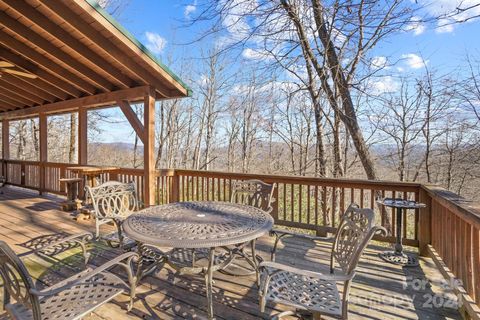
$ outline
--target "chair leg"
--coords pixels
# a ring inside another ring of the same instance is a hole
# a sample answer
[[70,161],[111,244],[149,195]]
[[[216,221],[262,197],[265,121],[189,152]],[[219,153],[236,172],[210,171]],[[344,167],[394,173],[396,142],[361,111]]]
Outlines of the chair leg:
[[98,240],[100,235],[100,228],[99,219],[97,218],[95,219],[96,229],[96,240]]
[[119,246],[123,251],[124,249],[124,242],[123,235],[121,227],[121,223],[117,221],[114,221],[115,225],[116,225],[118,234],[119,242]]
[[264,280],[260,282],[259,293],[259,302],[260,310],[263,314],[265,312],[266,302],[266,296],[268,288],[269,282],[270,282],[270,278],[268,274],[264,274],[265,277],[261,280]]

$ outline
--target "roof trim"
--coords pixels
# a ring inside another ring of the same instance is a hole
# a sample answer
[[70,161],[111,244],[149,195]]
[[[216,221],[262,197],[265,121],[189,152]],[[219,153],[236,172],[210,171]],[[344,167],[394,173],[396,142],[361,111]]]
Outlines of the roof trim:
[[192,92],[191,88],[173,72],[165,65],[161,62],[159,58],[154,54],[134,36],[126,29],[98,4],[97,0],[84,0],[101,15],[114,27],[119,31],[134,44],[147,56],[174,79],[183,87],[187,90],[187,96],[191,96]]

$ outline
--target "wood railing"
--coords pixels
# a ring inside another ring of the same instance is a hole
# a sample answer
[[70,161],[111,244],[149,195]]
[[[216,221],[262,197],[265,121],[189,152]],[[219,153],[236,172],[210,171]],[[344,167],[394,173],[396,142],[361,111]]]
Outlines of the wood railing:
[[[377,211],[378,223],[388,227],[392,234],[395,234],[395,224],[390,222],[395,221],[395,211],[386,209],[377,205],[375,200],[379,197],[398,197],[418,200],[420,185],[412,183],[383,182],[359,180],[333,179],[324,179],[309,177],[266,175],[204,171],[184,170],[175,170],[171,184],[171,201],[190,201],[195,200],[230,201],[232,182],[236,180],[259,179],[268,183],[275,183],[277,187],[274,192],[274,199],[272,215],[276,224],[291,227],[312,230],[319,234],[334,232],[340,220],[341,215],[350,203],[355,202],[362,207],[368,207]],[[407,245],[418,246],[418,229],[417,225],[419,214],[418,210],[404,215],[404,227],[402,231]],[[390,236],[382,239],[391,243],[395,239]]]
[[[430,255],[445,277],[459,279],[462,285],[455,288],[456,292],[463,297],[464,310],[473,316],[480,305],[480,259],[479,254],[480,208],[443,189],[414,183],[375,181],[253,174],[172,169],[165,169],[156,171],[155,191],[156,203],[161,204],[179,201],[230,201],[232,182],[238,180],[257,179],[276,184],[272,215],[277,225],[304,229],[321,234],[334,232],[345,209],[352,201],[363,207],[372,208],[376,213],[377,223],[386,227],[391,235],[395,234],[395,211],[386,209],[377,205],[375,200],[379,197],[394,197],[408,199],[414,199],[427,204],[426,208],[412,211],[403,216],[403,230],[404,244],[419,247],[420,255]],[[65,194],[64,186],[60,185],[59,178],[75,176],[71,171],[66,169],[75,165],[60,163],[42,163],[30,161],[3,160],[3,174],[9,184],[25,187],[45,192]],[[135,181],[140,198],[145,194],[144,186],[143,169],[130,169],[122,168],[115,172],[101,175],[101,181],[116,180],[126,182]],[[386,236],[375,240],[394,242],[394,236]],[[44,180],[44,185],[41,189],[40,182]],[[44,179],[39,178],[44,171]]]
[[480,286],[480,205],[439,187],[433,186],[423,186],[422,195],[430,209],[431,213],[430,229],[431,241],[427,248],[429,255],[433,258],[443,275],[447,278],[454,291],[463,297],[463,306],[466,313],[472,315],[477,320],[480,316]]
[[[77,174],[66,168],[80,166],[76,164],[58,163],[47,162],[49,163],[42,163],[35,161],[2,160],[3,166],[3,173],[7,183],[13,185],[50,193],[62,195],[66,195],[66,190],[64,185],[60,183],[59,178],[77,177]],[[122,168],[112,173],[105,173],[100,175],[100,183],[111,180],[116,180],[124,182],[135,182],[140,198],[143,198],[144,192],[144,185],[143,181],[144,169]],[[41,172],[44,172],[43,181],[43,187],[41,184]]]

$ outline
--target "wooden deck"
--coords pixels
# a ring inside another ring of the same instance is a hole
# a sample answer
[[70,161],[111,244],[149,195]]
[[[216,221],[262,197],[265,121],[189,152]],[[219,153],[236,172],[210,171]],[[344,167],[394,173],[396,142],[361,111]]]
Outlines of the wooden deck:
[[[350,298],[349,319],[460,319],[459,313],[451,306],[456,303],[455,297],[448,289],[439,285],[442,278],[430,259],[422,259],[420,268],[405,268],[385,263],[378,257],[378,252],[386,248],[376,243],[369,246],[361,260],[357,275],[353,282]],[[122,297],[106,305],[86,318],[90,319],[201,319],[206,317],[206,303],[204,295],[204,282],[202,278],[190,276],[175,276],[170,268],[164,268],[155,275],[145,278],[138,290],[138,298],[131,313],[126,312],[127,297]],[[50,196],[41,197],[35,192],[8,186],[0,196],[0,238],[10,244],[16,252],[21,253],[29,250],[21,245],[34,238],[61,232],[74,233],[84,230],[94,230],[91,222],[77,223],[69,214],[59,210],[58,202],[61,198]],[[268,319],[270,315],[285,309],[281,306],[270,304],[266,314],[260,314],[257,301],[257,291],[252,277],[232,277],[216,273],[214,288],[214,309],[218,319]],[[295,239],[286,239],[276,260],[319,271],[319,262],[327,262],[329,255],[329,244]],[[75,265],[79,265],[80,259],[73,249],[55,258],[47,260],[33,256],[23,258],[33,277],[42,284],[50,284],[75,272]],[[93,264],[100,264],[116,253],[100,245],[95,245]],[[267,257],[272,240],[266,236],[259,240],[258,249],[263,256]]]

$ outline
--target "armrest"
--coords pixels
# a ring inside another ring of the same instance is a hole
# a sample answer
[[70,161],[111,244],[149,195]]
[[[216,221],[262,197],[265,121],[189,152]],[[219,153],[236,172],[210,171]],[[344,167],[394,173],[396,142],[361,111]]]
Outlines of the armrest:
[[[268,274],[273,274],[280,271],[284,271],[294,273],[296,274],[329,281],[344,281],[351,280],[354,276],[354,272],[350,275],[340,274],[325,274],[297,268],[274,262],[263,262],[259,264],[259,268],[266,270]],[[268,272],[268,269],[274,269],[274,272]]]
[[81,244],[79,245],[85,244],[92,240],[93,240],[93,234],[89,232],[85,232],[78,234],[69,236],[60,240],[54,242],[40,248],[34,250],[34,252],[38,252],[41,251],[69,242],[75,242]]
[[280,238],[282,238],[286,236],[290,236],[307,239],[311,240],[326,241],[330,241],[334,239],[334,237],[326,237],[314,236],[306,234],[298,233],[292,231],[273,228],[270,232],[271,235]]
[[291,231],[273,228],[270,232],[270,236],[275,236],[275,239],[273,247],[271,253],[271,260],[275,262],[276,250],[277,252],[278,243],[281,239],[287,236],[289,236],[306,239],[314,241],[316,240],[321,241],[333,241],[334,237],[324,237],[314,236],[306,234],[296,233]]
[[[63,291],[68,288],[84,282],[89,279],[98,274],[111,268],[116,265],[123,266],[127,271],[130,283],[136,280],[136,276],[133,275],[133,271],[130,265],[133,260],[137,261],[140,257],[137,253],[133,252],[127,252],[88,272],[84,275],[78,278],[73,279],[69,282],[67,278],[67,283],[59,287],[49,287],[45,289],[41,290],[34,289],[30,289],[30,293],[37,296],[49,296],[57,294]],[[124,260],[128,261],[125,263],[121,262]]]

